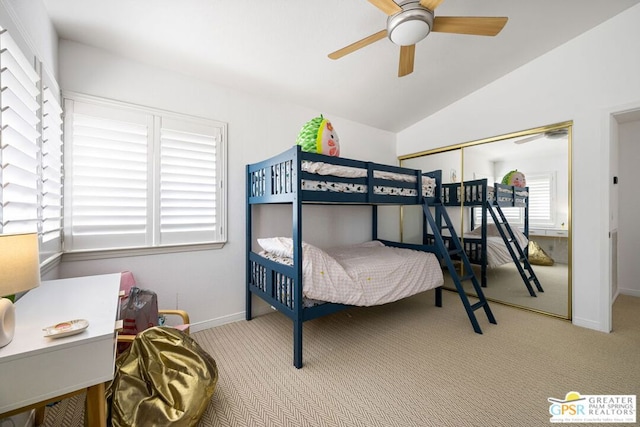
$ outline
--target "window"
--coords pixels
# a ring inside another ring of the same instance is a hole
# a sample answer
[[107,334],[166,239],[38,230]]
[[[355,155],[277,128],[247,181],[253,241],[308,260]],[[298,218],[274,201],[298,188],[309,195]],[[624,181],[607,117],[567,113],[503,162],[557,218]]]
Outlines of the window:
[[226,237],[224,176],[225,172],[226,127],[224,123],[93,98],[76,95],[65,100],[65,169],[67,177],[65,184],[65,250],[87,250],[152,247],[192,244],[224,242]]
[[[545,173],[529,174],[526,175],[526,180],[529,191],[529,226],[546,228],[555,226],[555,211],[556,207],[555,198],[555,184],[554,173]],[[503,213],[510,224],[524,227],[524,209],[520,208],[516,208],[502,207]],[[474,212],[474,220],[477,227],[481,224],[481,209],[475,207]],[[488,215],[488,224],[493,222],[489,213]]]
[[53,259],[62,252],[62,111],[60,107],[58,85],[38,60],[29,60],[7,31],[0,28],[0,81],[2,89],[0,93],[0,233],[7,234],[38,232],[40,237],[40,258],[42,262]]
[[0,124],[2,129],[0,151],[1,170],[0,183],[1,214],[0,231],[4,234],[35,232],[39,231],[40,141],[40,105],[39,101],[40,91],[39,85],[40,77],[30,62],[24,55],[6,30],[0,30],[1,68],[0,78],[2,89],[0,97]]
[[543,173],[539,174],[528,174],[526,178],[529,189],[530,196],[529,203],[529,225],[532,227],[553,227],[556,223],[556,182],[554,173]]

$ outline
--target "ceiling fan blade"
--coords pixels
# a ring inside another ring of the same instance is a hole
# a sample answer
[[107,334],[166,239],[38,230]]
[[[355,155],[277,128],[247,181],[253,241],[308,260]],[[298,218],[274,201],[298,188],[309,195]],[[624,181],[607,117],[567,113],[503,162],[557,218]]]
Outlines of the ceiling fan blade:
[[383,12],[388,15],[392,15],[402,11],[402,8],[392,0],[367,0]]
[[524,137],[520,139],[514,139],[513,142],[515,144],[524,144],[538,139],[544,136],[544,134],[535,134],[533,135]]
[[408,46],[401,46],[400,55],[398,74],[398,77],[402,77],[409,74],[413,72],[414,65],[415,49],[415,45],[410,45]]
[[435,17],[432,32],[438,32],[490,36],[495,36],[500,32],[507,22],[508,17]]
[[445,0],[421,0],[420,3],[422,6],[432,11],[433,11]]
[[386,37],[387,35],[387,29],[378,32],[345,47],[329,54],[328,57],[335,60],[340,58],[357,50],[367,46]]

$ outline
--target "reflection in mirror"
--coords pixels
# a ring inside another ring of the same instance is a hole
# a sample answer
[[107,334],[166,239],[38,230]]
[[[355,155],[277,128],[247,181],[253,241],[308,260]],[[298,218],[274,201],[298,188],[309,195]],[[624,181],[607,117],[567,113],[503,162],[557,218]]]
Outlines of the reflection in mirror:
[[[425,155],[407,156],[402,159],[402,165],[426,171],[440,168],[443,172],[443,184],[461,181],[461,194],[475,194],[475,200],[447,208],[454,224],[461,224],[456,230],[463,241],[477,277],[483,285],[483,292],[488,299],[564,318],[571,318],[570,261],[570,143],[571,123],[565,123],[459,145],[457,150]],[[420,242],[422,230],[412,229],[420,213],[403,209],[403,237],[413,242]],[[509,190],[519,191],[526,197],[518,199],[514,208],[506,196],[503,206],[497,207],[492,195]],[[509,229],[520,243],[527,261],[522,261],[515,247],[512,256],[505,241],[511,239]],[[521,185],[526,181],[526,192],[518,187],[497,188],[500,183]],[[445,270],[445,288],[456,288]],[[487,199],[479,198],[481,186],[487,186]],[[469,294],[474,294],[470,281],[465,284]],[[509,226],[501,226],[500,211]],[[518,178],[510,183],[509,178]]]
[[[415,169],[419,169],[424,172],[436,170],[442,170],[442,183],[450,183],[459,181],[461,174],[461,151],[457,149],[449,151],[436,153],[409,159],[403,161],[401,166]],[[424,216],[421,205],[408,205],[402,207],[402,227],[401,232],[402,241],[418,244],[423,243],[422,228],[422,220]],[[449,214],[453,223],[457,224],[461,224],[460,212],[455,212],[453,209]],[[442,234],[447,234],[445,230]]]

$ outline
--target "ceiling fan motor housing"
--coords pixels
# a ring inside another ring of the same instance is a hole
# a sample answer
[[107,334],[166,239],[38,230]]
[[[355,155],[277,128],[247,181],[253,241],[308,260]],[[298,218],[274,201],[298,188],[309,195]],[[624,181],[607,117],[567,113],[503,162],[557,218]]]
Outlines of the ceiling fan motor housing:
[[394,44],[402,46],[408,46],[413,45],[426,37],[430,32],[433,26],[434,17],[433,12],[421,5],[419,1],[413,0],[407,0],[398,4],[404,10],[388,17],[387,22],[387,31],[388,37]]

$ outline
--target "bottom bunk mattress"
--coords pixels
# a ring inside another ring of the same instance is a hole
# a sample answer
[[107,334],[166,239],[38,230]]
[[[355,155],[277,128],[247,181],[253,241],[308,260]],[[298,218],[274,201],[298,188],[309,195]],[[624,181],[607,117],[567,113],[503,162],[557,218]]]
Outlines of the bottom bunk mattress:
[[[305,242],[302,243],[303,281],[303,297],[307,300],[304,305],[310,305],[308,300],[320,301],[359,306],[372,306],[392,302],[443,285],[443,276],[439,261],[433,253],[386,246],[377,240],[364,243],[322,250]],[[277,237],[257,240],[263,251],[260,255],[277,262],[292,265],[293,249],[291,238]]]
[[[513,263],[513,260],[506,245],[495,224],[488,224],[486,234],[487,266],[490,268],[494,268],[509,263]],[[528,239],[516,226],[511,227],[517,242],[521,249],[526,249],[528,244]],[[477,238],[481,238],[481,226],[465,234],[465,237]],[[517,252],[514,245],[514,251]],[[511,244],[515,245],[515,241]]]

